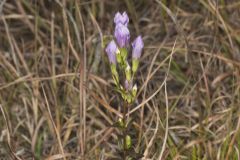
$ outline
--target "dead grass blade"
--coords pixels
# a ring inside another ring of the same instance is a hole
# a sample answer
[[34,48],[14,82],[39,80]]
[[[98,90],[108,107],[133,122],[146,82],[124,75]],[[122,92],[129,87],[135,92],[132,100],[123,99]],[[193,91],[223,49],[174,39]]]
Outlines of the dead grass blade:
[[8,147],[10,151],[11,155],[12,156],[16,159],[19,160],[23,160],[21,158],[16,155],[13,148],[11,144],[11,140],[10,136],[11,134],[10,133],[10,129],[7,118],[5,114],[4,110],[1,104],[0,105],[0,109],[2,113],[4,120],[5,123],[7,127],[7,141]]

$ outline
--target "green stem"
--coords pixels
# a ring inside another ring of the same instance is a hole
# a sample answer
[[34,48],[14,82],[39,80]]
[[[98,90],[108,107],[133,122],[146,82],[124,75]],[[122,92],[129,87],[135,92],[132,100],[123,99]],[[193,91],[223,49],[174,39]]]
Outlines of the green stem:
[[123,121],[124,125],[123,132],[123,159],[126,160],[127,156],[126,151],[127,145],[125,139],[127,135],[127,129],[126,131],[127,127],[127,124],[126,113],[128,105],[128,103],[126,102],[124,102],[123,109]]
[[126,158],[126,150],[125,152],[126,145],[125,141],[126,131],[126,102],[124,102],[123,111],[123,121],[124,125],[123,132],[123,159],[125,160]]

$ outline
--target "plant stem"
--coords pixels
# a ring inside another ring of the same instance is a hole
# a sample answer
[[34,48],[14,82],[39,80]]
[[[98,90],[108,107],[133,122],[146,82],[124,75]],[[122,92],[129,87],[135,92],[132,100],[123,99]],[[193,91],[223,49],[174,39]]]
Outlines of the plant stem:
[[126,156],[126,150],[127,146],[126,142],[125,138],[126,140],[127,132],[126,134],[127,130],[126,131],[127,126],[126,113],[128,105],[125,101],[124,103],[123,108],[123,121],[124,125],[123,132],[123,159],[126,160],[127,156],[126,158],[127,154]]

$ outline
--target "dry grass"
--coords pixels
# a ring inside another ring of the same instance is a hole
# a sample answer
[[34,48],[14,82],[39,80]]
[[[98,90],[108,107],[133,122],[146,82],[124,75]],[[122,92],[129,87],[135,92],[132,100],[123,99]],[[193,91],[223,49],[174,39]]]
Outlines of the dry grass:
[[99,0],[82,1],[78,0],[21,0],[17,1],[1,0],[0,5],[0,129],[0,159],[20,159],[25,160],[32,159],[43,160],[65,159],[106,160],[119,158],[117,140],[118,131],[110,126],[122,115],[120,99],[114,90],[109,68],[104,50],[104,46],[111,37],[113,30],[113,16],[118,11],[127,11],[131,19],[130,28],[132,38],[141,33],[144,39],[145,47],[136,81],[140,90],[135,105],[130,107],[128,114],[133,120],[132,134],[135,150],[144,155],[144,160],[171,160],[175,159],[208,160],[234,160],[240,159],[240,66],[240,2],[236,0],[198,0],[194,1],[178,0],[127,0],[123,1]]

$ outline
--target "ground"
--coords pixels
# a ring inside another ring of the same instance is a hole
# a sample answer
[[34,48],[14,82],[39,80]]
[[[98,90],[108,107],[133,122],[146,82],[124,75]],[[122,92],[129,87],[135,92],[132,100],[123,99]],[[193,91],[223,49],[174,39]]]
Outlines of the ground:
[[[99,0],[24,0],[18,1],[0,0],[0,159],[6,160],[13,159],[29,160],[34,159],[40,160],[45,159],[52,160],[56,159],[91,160],[99,159],[103,160],[122,159],[118,151],[120,147],[118,143],[119,129],[113,125],[122,115],[123,103],[121,97],[115,88],[105,49],[106,45],[113,37],[114,27],[113,18],[116,13],[126,11],[130,19],[129,26],[132,41],[138,34],[143,37],[144,49],[134,81],[138,87],[138,92],[136,100],[128,109],[129,118],[132,122],[129,132],[133,140],[133,150],[143,156],[142,160],[176,160],[180,159],[199,160],[235,160],[240,159],[240,108],[240,9],[240,4],[239,0]],[[124,78],[120,77],[121,83]]]

